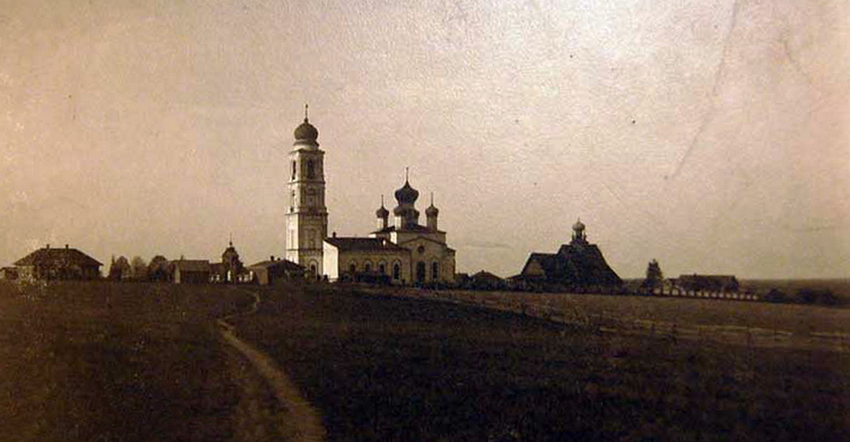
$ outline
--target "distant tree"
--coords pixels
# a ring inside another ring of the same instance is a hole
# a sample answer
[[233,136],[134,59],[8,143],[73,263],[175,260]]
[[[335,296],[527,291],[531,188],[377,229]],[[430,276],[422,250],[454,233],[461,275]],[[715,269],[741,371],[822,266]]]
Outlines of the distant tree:
[[788,298],[785,293],[775,288],[773,288],[765,295],[763,299],[767,302],[780,303],[788,302]]
[[116,260],[113,255],[108,275],[108,279],[119,281],[128,278],[131,267],[129,262],[125,256],[121,256]]
[[170,280],[169,262],[163,255],[158,255],[153,257],[148,266],[147,277],[148,275],[148,280],[153,281],[165,282]]
[[646,272],[646,277],[641,286],[642,289],[649,290],[650,292],[661,286],[663,279],[663,274],[660,268],[658,261],[654,259],[649,262]]
[[805,288],[797,291],[795,298],[795,302],[806,304],[835,305],[839,303],[838,299],[831,290],[825,290]]
[[134,256],[130,262],[131,271],[130,274],[131,278],[135,280],[147,280],[147,264],[144,259],[138,256]]

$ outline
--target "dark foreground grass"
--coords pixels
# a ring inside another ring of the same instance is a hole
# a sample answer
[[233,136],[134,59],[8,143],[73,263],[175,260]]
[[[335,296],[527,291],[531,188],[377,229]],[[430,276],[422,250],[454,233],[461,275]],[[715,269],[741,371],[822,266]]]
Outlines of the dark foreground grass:
[[603,335],[510,314],[430,301],[392,298],[320,289],[287,288],[266,291],[259,315],[238,322],[239,333],[266,349],[298,384],[306,398],[320,408],[331,441],[378,440],[421,441],[720,440],[767,441],[800,440],[850,440],[850,358],[846,353],[745,347],[634,336]]
[[0,441],[196,441],[229,440],[237,433],[242,385],[253,381],[246,377],[244,363],[228,355],[218,339],[212,320],[251,300],[242,293],[225,288],[142,284],[81,283],[19,289],[8,284],[0,287]]

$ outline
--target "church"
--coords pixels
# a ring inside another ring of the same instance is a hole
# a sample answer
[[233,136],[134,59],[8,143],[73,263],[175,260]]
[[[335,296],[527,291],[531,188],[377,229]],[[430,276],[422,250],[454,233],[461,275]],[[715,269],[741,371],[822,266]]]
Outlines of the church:
[[318,131],[309,121],[306,105],[304,121],[294,131],[295,140],[289,154],[289,204],[286,216],[286,259],[303,266],[313,278],[325,277],[330,281],[379,281],[395,284],[449,284],[455,281],[455,251],[446,244],[446,232],[438,229],[439,210],[434,206],[432,194],[431,205],[425,210],[426,225],[419,224],[420,214],[415,205],[420,193],[412,187],[407,175],[403,186],[394,193],[397,203],[393,211],[393,225],[389,223],[390,213],[383,203],[376,212],[377,229],[365,237],[328,237],[328,212],[325,201],[324,151],[318,147]]
[[557,253],[531,253],[520,274],[511,278],[512,282],[532,288],[537,288],[548,285],[553,285],[575,289],[594,289],[618,287],[623,283],[620,278],[607,263],[598,246],[588,242],[585,230],[587,226],[578,219],[574,226],[571,243],[561,245]]

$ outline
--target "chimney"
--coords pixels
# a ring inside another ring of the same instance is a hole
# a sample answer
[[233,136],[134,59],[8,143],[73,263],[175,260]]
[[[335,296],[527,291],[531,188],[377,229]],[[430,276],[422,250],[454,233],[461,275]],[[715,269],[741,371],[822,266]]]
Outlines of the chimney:
[[49,249],[50,248],[50,244],[48,244],[50,243],[46,244],[45,249]]
[[69,249],[69,244],[65,244],[65,249]]
[[274,261],[275,259],[274,255],[271,255],[270,257],[270,261]]
[[335,232],[336,231],[332,232],[332,237],[335,238],[337,237],[337,233]]

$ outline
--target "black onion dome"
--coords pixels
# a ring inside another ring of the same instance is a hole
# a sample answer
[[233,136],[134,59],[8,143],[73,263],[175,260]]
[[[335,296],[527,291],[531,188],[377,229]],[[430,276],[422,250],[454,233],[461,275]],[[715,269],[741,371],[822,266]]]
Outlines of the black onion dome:
[[294,138],[298,141],[308,141],[315,142],[318,137],[318,131],[313,125],[309,123],[309,119],[305,118],[303,123],[296,128],[294,132]]
[[432,204],[426,209],[426,216],[430,217],[433,216],[437,216],[439,213],[439,209],[435,207],[432,202]]
[[418,191],[411,187],[408,181],[406,181],[403,187],[395,191],[395,197],[399,204],[413,204],[418,199],[419,193]]
[[388,216],[389,216],[389,211],[382,205],[376,212],[376,216],[379,218],[384,218]]

